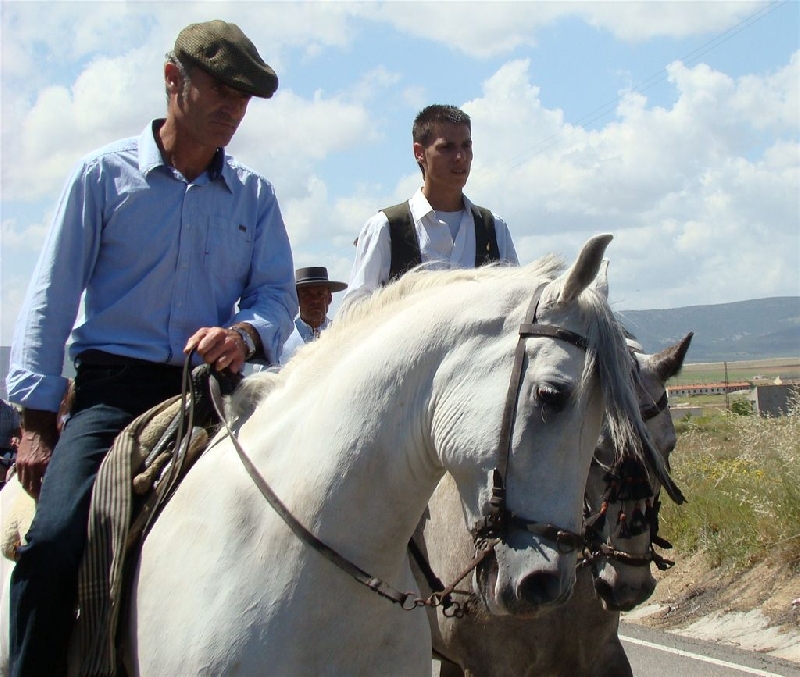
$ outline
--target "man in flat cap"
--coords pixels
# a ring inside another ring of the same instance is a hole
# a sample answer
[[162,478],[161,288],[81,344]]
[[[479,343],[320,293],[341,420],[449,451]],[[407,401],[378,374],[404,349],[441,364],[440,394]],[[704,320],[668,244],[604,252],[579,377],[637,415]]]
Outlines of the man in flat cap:
[[295,320],[295,328],[284,346],[280,361],[284,365],[299,347],[318,338],[320,334],[330,323],[327,312],[332,300],[332,293],[344,290],[348,286],[343,282],[329,280],[327,267],[305,267],[296,270],[296,287],[300,310],[299,315]]
[[[78,568],[85,545],[90,496],[98,468],[118,432],[140,414],[181,391],[183,355],[196,350],[195,361],[236,372],[251,358],[277,364],[297,310],[291,249],[273,187],[266,179],[224,152],[242,120],[251,97],[270,98],[277,89],[278,78],[243,32],[235,24],[214,21],[189,25],[180,32],[163,68],[168,101],[166,117],[149,122],[141,135],[112,143],[80,161],[62,193],[15,331],[7,383],[10,400],[22,406],[23,437],[17,452],[17,469],[22,486],[38,500],[37,514],[11,580],[11,675],[64,675],[76,601]],[[57,413],[68,382],[62,375],[63,350],[69,336],[76,368],[74,404],[61,436],[57,437]],[[73,329],[80,305],[81,318]]]

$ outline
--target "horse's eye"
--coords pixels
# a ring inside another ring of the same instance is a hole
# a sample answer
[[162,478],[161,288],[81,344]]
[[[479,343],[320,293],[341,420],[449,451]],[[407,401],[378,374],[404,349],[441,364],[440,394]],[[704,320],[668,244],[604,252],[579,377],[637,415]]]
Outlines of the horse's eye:
[[545,406],[556,411],[562,410],[565,406],[568,399],[568,394],[566,391],[557,389],[551,386],[539,385],[536,389],[535,394],[536,400],[541,406]]

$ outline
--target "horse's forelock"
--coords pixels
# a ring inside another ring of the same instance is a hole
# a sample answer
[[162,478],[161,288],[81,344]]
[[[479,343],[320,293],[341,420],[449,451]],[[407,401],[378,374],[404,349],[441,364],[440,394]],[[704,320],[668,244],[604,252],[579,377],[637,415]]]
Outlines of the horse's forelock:
[[596,370],[605,400],[606,420],[610,437],[618,456],[631,453],[640,460],[644,460],[642,439],[651,440],[648,431],[641,419],[634,380],[636,374],[622,329],[605,299],[591,288],[584,291],[578,299],[578,304],[588,321],[586,338],[589,345],[582,384],[585,387],[592,373]]

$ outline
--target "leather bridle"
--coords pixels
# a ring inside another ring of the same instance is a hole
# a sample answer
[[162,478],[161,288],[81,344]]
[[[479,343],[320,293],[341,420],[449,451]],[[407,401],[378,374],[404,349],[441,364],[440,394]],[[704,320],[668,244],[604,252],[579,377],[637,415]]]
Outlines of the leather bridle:
[[506,503],[506,485],[518,395],[522,384],[526,359],[525,340],[532,337],[547,337],[567,342],[584,350],[588,349],[588,341],[578,334],[558,326],[537,324],[536,314],[543,287],[541,285],[533,295],[519,332],[512,372],[503,414],[499,446],[500,451],[497,468],[493,471],[493,490],[487,515],[476,523],[473,532],[476,543],[476,555],[452,584],[436,591],[426,598],[421,598],[412,592],[401,592],[382,580],[366,572],[319,539],[295,518],[258,471],[227,422],[218,386],[214,379],[210,380],[211,399],[224,428],[246,470],[264,498],[298,538],[349,575],[356,581],[406,610],[424,606],[451,608],[449,615],[460,616],[465,612],[464,606],[451,600],[452,593],[470,594],[454,588],[489,555],[511,527],[523,530],[555,542],[560,551],[567,553],[584,546],[584,540],[582,536],[566,529],[521,517],[508,509]]
[[483,544],[487,539],[504,538],[509,528],[523,530],[556,543],[559,551],[566,553],[582,547],[584,542],[583,536],[566,529],[519,516],[507,508],[507,481],[509,461],[512,450],[513,429],[516,416],[519,394],[524,377],[524,369],[526,362],[526,339],[533,337],[548,337],[566,342],[583,350],[588,350],[588,342],[583,336],[558,326],[539,324],[536,316],[543,287],[539,287],[533,295],[523,322],[519,329],[519,337],[515,350],[513,367],[503,413],[499,443],[499,455],[498,464],[493,473],[492,493],[487,514],[476,522],[472,530],[476,544]]
[[[584,528],[585,547],[584,554],[577,564],[579,568],[603,559],[611,559],[630,566],[647,566],[652,562],[661,570],[665,570],[674,565],[673,561],[666,559],[654,550],[654,545],[667,549],[672,548],[672,544],[658,535],[658,515],[660,503],[656,495],[651,504],[648,498],[646,521],[650,536],[647,553],[642,556],[637,556],[615,548],[604,540],[599,532],[590,525]],[[657,402],[652,401],[639,407],[642,419],[645,423],[659,415],[668,408],[668,396],[666,388]],[[616,467],[606,467],[593,456],[592,464],[600,466],[607,471],[607,482],[612,482],[616,476]],[[610,501],[606,500],[601,502],[600,512],[605,516]],[[587,519],[593,516],[589,511],[587,502]],[[634,357],[634,362],[638,371],[639,365]],[[631,349],[632,355],[640,351]]]

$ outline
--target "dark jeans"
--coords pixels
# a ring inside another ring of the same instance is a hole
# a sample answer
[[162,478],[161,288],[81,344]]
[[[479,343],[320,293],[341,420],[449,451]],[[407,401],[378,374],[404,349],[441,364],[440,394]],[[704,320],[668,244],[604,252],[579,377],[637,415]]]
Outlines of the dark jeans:
[[100,465],[118,432],[140,414],[161,402],[181,392],[181,371],[179,367],[135,363],[121,366],[79,365],[75,382],[75,402],[72,413],[55,448],[43,482],[35,516],[11,579],[10,674],[14,677],[55,677],[66,674],[68,647],[76,609],[78,571],[84,550],[92,488]]

